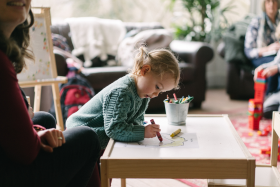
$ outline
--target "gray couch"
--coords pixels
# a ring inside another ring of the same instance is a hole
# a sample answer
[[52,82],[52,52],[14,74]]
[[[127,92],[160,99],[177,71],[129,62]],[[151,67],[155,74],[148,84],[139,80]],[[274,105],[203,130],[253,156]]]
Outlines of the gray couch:
[[[191,108],[197,108],[201,107],[201,103],[205,100],[206,84],[206,65],[213,57],[213,50],[207,43],[197,42],[192,42],[173,40],[169,46],[171,50],[178,58],[180,62],[179,65],[181,69],[181,75],[180,88],[181,89],[167,93],[171,97],[174,92],[175,92],[178,97],[185,96],[194,96],[194,99],[191,103]],[[105,87],[117,79],[127,74],[127,67],[121,66],[115,66],[111,67],[98,67],[88,68],[82,75],[90,82],[96,93],[97,93]],[[64,23],[60,24],[56,24],[51,26],[52,33],[60,34],[66,38],[72,51],[73,49],[73,45],[71,39],[70,29],[68,23]],[[161,94],[156,98],[152,99],[147,110],[147,113],[161,113],[165,111],[163,101],[166,97],[166,94]],[[43,87],[42,93],[41,110],[46,111],[50,109],[52,102],[51,87]],[[162,25],[151,23],[124,23],[128,32],[134,29],[162,29]],[[65,57],[58,52],[54,51],[57,67],[58,75],[63,76],[67,75],[67,66],[65,61]],[[31,104],[33,104],[34,93],[32,89],[28,88],[23,89],[31,98]]]

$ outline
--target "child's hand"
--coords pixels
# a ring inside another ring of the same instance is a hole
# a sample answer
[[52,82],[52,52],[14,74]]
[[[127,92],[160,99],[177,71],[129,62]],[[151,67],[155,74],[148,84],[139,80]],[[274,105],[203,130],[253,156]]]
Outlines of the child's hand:
[[258,72],[262,71],[264,69],[261,65],[257,67],[254,72],[254,81],[258,80],[257,79]]
[[160,127],[159,125],[155,124],[152,124],[145,126],[145,133],[144,137],[147,138],[152,138],[156,136],[156,132],[160,132],[161,131],[159,127]]

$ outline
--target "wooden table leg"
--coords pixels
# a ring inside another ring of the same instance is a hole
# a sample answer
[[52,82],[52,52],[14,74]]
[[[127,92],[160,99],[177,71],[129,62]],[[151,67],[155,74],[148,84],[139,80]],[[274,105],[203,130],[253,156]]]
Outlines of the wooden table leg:
[[107,161],[103,159],[101,159],[101,168],[100,166],[101,174],[101,187],[110,187],[110,180],[107,175]]
[[127,179],[123,178],[121,180],[121,187],[126,187],[126,180]]
[[60,99],[59,87],[57,83],[53,84],[52,83],[52,88],[54,104],[56,115],[56,116],[58,127],[57,127],[58,129],[63,131],[64,129],[63,119],[62,114],[61,108]]
[[246,182],[247,187],[255,187],[255,172],[256,166],[255,159],[248,159],[248,173],[247,177],[248,175]]

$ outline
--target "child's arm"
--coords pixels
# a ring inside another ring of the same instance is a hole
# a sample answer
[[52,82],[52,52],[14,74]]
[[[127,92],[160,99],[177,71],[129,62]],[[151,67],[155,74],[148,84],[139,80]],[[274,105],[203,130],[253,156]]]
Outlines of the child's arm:
[[[151,138],[156,137],[156,133],[161,131],[160,128],[161,127],[157,124],[148,124],[150,125],[146,125],[145,128],[145,133],[144,137],[147,138]],[[137,118],[135,120],[134,124],[143,124],[144,118],[144,113]]]
[[128,119],[128,115],[133,109],[134,105],[134,102],[130,96],[129,97],[130,93],[127,93],[126,90],[121,89],[117,89],[108,94],[104,99],[103,108],[104,124],[105,132],[107,135],[109,137],[119,141],[139,141],[144,139],[145,127],[145,126],[138,124],[133,124],[133,121],[129,122],[127,121]]
[[257,75],[259,71],[264,70],[262,74],[263,76],[268,77],[272,76],[279,72],[280,68],[280,50],[279,50],[276,57],[275,56],[274,60],[268,63],[265,63],[259,66],[255,69],[254,76],[254,80],[258,79],[257,78]]

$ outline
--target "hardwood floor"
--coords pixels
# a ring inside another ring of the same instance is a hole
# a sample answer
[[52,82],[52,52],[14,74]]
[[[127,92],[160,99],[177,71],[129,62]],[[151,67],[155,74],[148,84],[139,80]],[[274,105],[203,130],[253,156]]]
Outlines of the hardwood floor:
[[[211,89],[206,92],[206,99],[203,103],[201,109],[191,110],[190,109],[189,114],[226,114],[228,113],[230,117],[235,115],[239,113],[247,113],[248,105],[248,101],[243,101],[231,100],[224,89]],[[188,187],[189,185],[183,183],[177,180],[173,179],[127,179],[126,182],[126,186],[129,187]],[[120,179],[114,179],[113,178],[111,187],[121,187],[121,183]]]
[[206,94],[206,98],[202,105],[201,109],[197,109],[191,110],[190,109],[189,114],[229,114],[229,116],[232,116],[241,113],[247,113],[248,109],[248,100],[231,100],[224,89],[210,89],[212,90],[207,90]]

